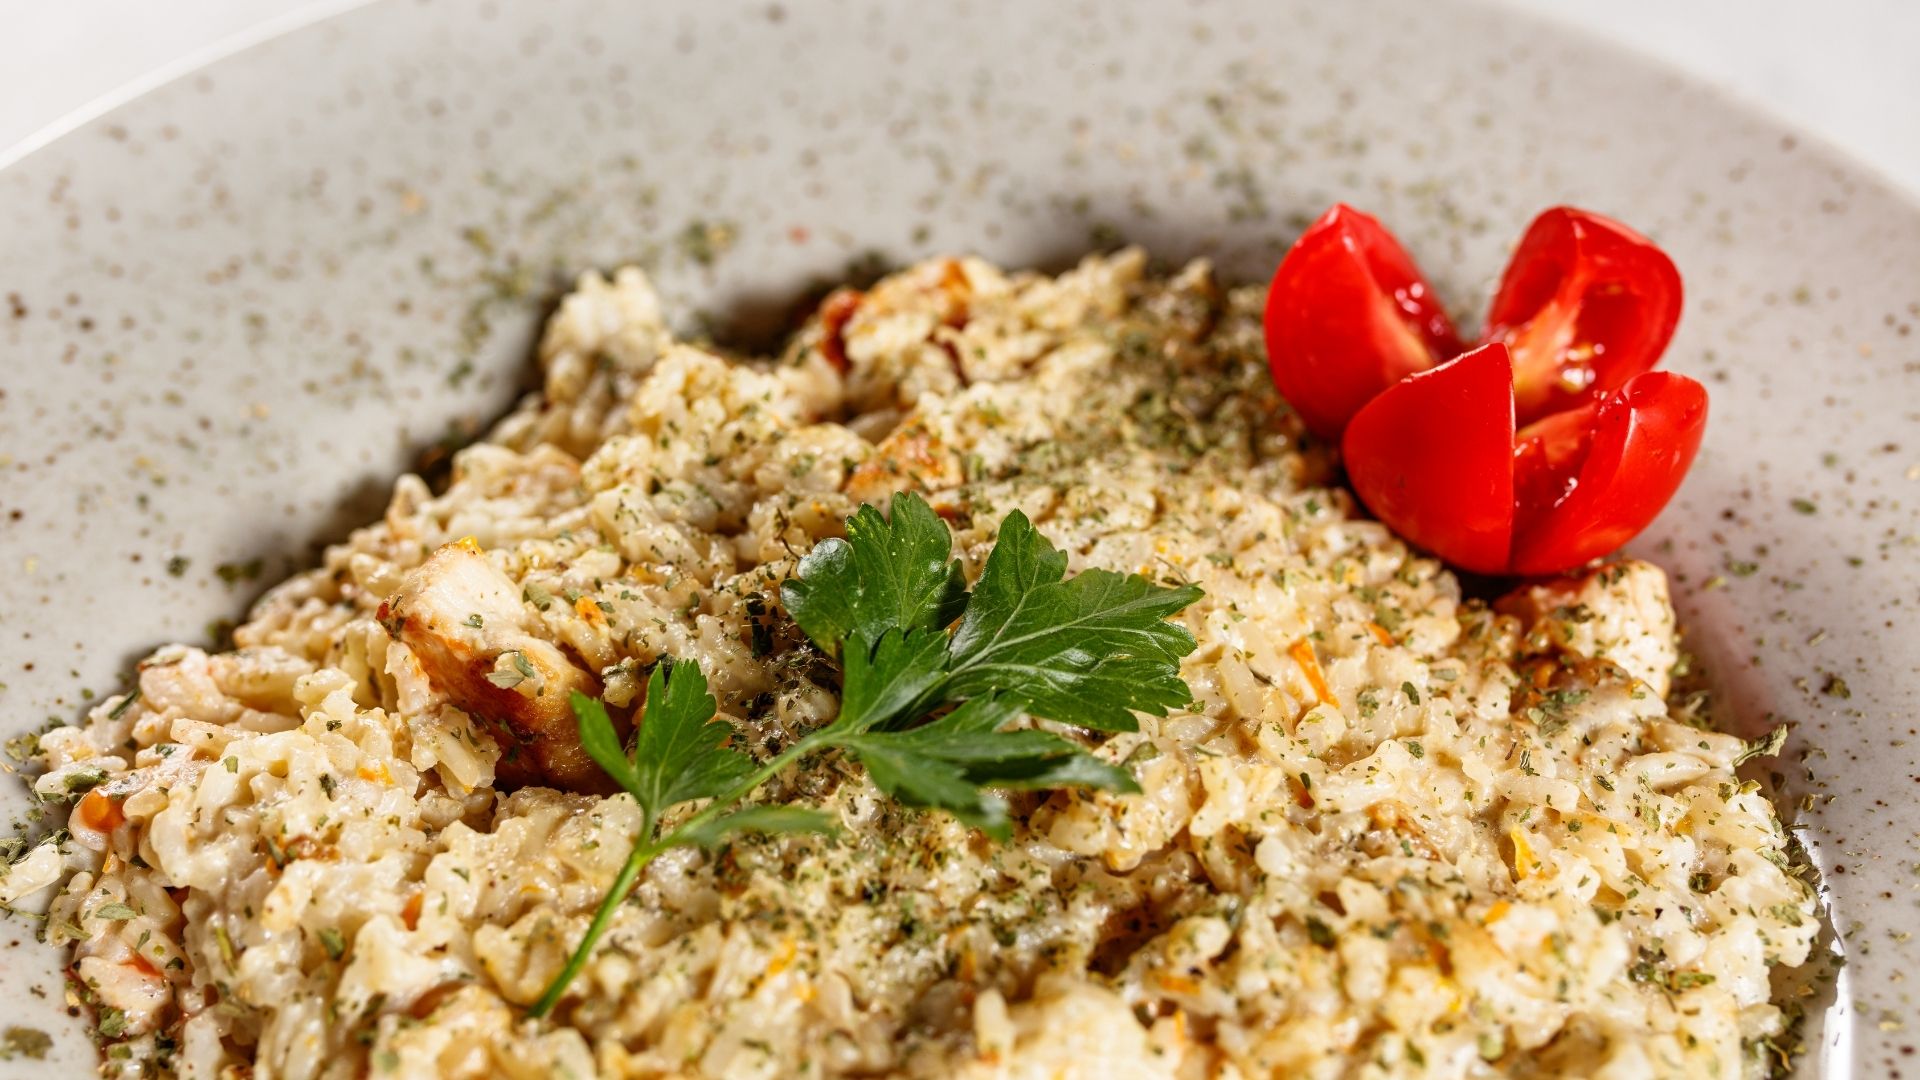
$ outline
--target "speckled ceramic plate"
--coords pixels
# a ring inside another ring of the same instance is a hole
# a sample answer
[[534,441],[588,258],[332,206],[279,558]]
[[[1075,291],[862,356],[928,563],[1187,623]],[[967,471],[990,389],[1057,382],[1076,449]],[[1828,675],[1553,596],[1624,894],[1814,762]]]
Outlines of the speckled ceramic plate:
[[[0,566],[0,720],[9,735],[77,714],[156,643],[200,639],[322,542],[376,513],[393,478],[436,441],[498,415],[529,376],[529,344],[544,301],[575,269],[637,259],[651,267],[674,305],[724,336],[764,333],[811,284],[869,264],[967,248],[1007,264],[1058,265],[1118,235],[1174,260],[1206,253],[1237,278],[1264,275],[1307,217],[1337,198],[1367,206],[1394,225],[1458,311],[1479,310],[1508,245],[1540,207],[1567,201],[1621,216],[1659,239],[1685,271],[1691,300],[1668,364],[1709,382],[1715,417],[1687,490],[1640,546],[1674,570],[1693,648],[1719,677],[1737,724],[1796,723],[1784,764],[1788,810],[1822,872],[1847,962],[1809,1034],[1808,1072],[1920,1073],[1920,943],[1920,762],[1914,707],[1920,692],[1920,208],[1818,147],[1655,66],[1492,8],[1438,2],[1121,4],[649,3],[567,0],[536,5],[384,3],[354,11],[226,59],[111,112],[0,173]],[[0,1064],[1,1075],[85,1072],[93,1052],[31,923],[13,920],[0,960],[7,1021],[55,1032],[51,1058]],[[7,781],[5,807],[21,809],[24,789]]]

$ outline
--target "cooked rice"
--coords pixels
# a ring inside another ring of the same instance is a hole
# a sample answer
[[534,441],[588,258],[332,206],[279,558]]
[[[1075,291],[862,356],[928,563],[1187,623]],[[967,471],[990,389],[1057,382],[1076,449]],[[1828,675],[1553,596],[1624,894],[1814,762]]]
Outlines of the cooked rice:
[[[1803,962],[1816,929],[1809,889],[1788,870],[1785,833],[1766,797],[1731,768],[1745,744],[1668,709],[1676,630],[1661,570],[1629,561],[1489,610],[1332,488],[1333,464],[1271,392],[1260,339],[1260,289],[1222,290],[1202,263],[1160,279],[1130,250],[1052,277],[942,259],[885,279],[840,324],[812,322],[776,360],[730,359],[674,340],[640,271],[585,275],[550,323],[540,351],[546,387],[457,461],[445,494],[403,477],[384,517],[263,598],[228,654],[172,645],[142,664],[136,702],[105,701],[85,725],[45,735],[43,793],[104,781],[76,808],[67,855],[39,848],[7,874],[4,900],[60,883],[48,923],[112,1028],[106,1074],[289,1077],[757,1077],[867,1075],[1026,1077],[1753,1076],[1765,1068],[1757,1041],[1781,1031],[1769,969]],[[1022,508],[1078,568],[1101,566],[1202,585],[1206,597],[1180,617],[1201,643],[1184,668],[1194,707],[1105,740],[1097,753],[1135,769],[1143,794],[1059,792],[1016,799],[1015,840],[1000,847],[946,817],[893,805],[847,762],[821,759],[767,785],[760,798],[821,806],[844,824],[838,837],[746,837],[713,856],[677,849],[657,861],[551,1022],[523,1018],[581,934],[626,853],[639,814],[630,799],[492,787],[501,748],[375,615],[435,548],[471,536],[523,597],[527,626],[594,671],[623,704],[662,655],[699,661],[746,746],[763,755],[834,715],[834,681],[779,611],[778,583],[859,504],[911,486],[946,515],[971,574],[1007,511]],[[754,648],[754,611],[772,626],[772,650]]]

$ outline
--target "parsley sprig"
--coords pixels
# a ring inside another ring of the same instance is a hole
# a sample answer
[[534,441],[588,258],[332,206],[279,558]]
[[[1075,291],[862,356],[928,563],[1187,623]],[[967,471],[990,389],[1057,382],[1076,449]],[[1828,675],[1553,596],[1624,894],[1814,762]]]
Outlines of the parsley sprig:
[[[1192,700],[1177,667],[1196,644],[1186,629],[1166,621],[1200,597],[1198,587],[1163,588],[1137,576],[1096,569],[1066,577],[1067,561],[1018,510],[1006,516],[974,590],[969,594],[945,523],[916,494],[895,495],[887,516],[866,504],[846,523],[847,539],[824,540],[805,557],[780,592],[787,611],[810,641],[842,666],[841,709],[836,718],[762,764],[728,745],[732,727],[716,720],[716,704],[696,663],[663,661],[651,674],[632,752],[627,751],[602,703],[575,692],[572,701],[585,750],[641,807],[641,824],[631,852],[573,955],[530,1011],[536,1018],[550,1013],[580,971],[648,862],[674,846],[713,846],[732,833],[830,831],[834,821],[819,811],[789,805],[740,805],[765,781],[809,754],[837,750],[862,764],[877,787],[904,804],[942,810],[1000,840],[1011,835],[1008,803],[998,790],[1080,786],[1127,792],[1140,790],[1128,769],[1093,756],[1081,744],[1049,730],[1010,726],[1023,715],[1099,731],[1137,730],[1136,712],[1161,715]],[[707,804],[663,833],[659,826],[673,806],[700,800]]]

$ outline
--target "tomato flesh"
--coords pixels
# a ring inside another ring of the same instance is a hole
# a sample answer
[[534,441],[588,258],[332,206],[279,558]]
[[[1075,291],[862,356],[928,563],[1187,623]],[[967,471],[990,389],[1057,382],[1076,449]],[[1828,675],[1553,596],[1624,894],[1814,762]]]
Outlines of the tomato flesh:
[[1495,342],[1391,385],[1359,410],[1347,427],[1341,447],[1351,485],[1370,510],[1409,541],[1462,568],[1487,574],[1506,570],[1513,530],[1515,433],[1511,363],[1506,346]]
[[1676,327],[1682,303],[1682,282],[1671,258],[1637,232],[1600,214],[1559,206],[1536,217],[1512,257],[1491,305],[1485,339],[1507,343],[1513,357],[1517,418],[1523,426],[1541,418],[1602,399],[1657,364]]
[[1263,319],[1274,384],[1313,432],[1328,439],[1338,438],[1353,415],[1375,396],[1408,375],[1428,369],[1460,352],[1460,339],[1430,287],[1401,245],[1375,218],[1337,203],[1303,234],[1276,270]]
[[1656,371],[1639,375],[1601,402],[1547,418],[1519,432],[1513,457],[1517,503],[1509,570],[1519,574],[1547,574],[1569,569],[1614,551],[1648,526],[1676,493],[1700,446],[1708,412],[1707,394],[1701,383],[1681,375]]

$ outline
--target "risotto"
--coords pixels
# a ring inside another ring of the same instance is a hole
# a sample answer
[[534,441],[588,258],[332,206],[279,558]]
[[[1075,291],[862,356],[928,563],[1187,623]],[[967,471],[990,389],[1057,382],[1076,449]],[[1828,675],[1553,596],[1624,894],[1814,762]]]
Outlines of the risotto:
[[[169,646],[140,665],[138,689],[41,738],[43,796],[74,799],[68,840],[32,849],[5,874],[4,900],[54,889],[47,932],[73,949],[76,990],[96,1009],[108,1076],[257,1077],[1233,1077],[1754,1076],[1784,1022],[1769,974],[1807,959],[1817,920],[1772,804],[1733,770],[1756,750],[1670,698],[1677,632],[1661,570],[1627,560],[1486,604],[1466,600],[1451,574],[1355,512],[1331,457],[1273,392],[1261,343],[1261,289],[1223,289],[1202,262],[1161,278],[1128,250],[1051,277],[947,258],[832,296],[777,358],[731,358],[675,340],[642,273],[586,274],[549,323],[540,351],[546,385],[456,462],[444,494],[405,476],[384,516],[262,599],[226,653]],[[885,799],[855,765],[830,757],[774,778],[760,799],[818,807],[841,823],[832,836],[739,836],[714,853],[675,848],[656,860],[551,1018],[525,1014],[578,942],[641,822],[563,736],[572,721],[518,683],[584,687],[626,706],[662,656],[699,661],[741,746],[763,758],[836,715],[836,682],[780,608],[780,582],[860,504],[920,491],[948,523],[971,576],[1008,511],[1023,510],[1072,561],[1204,588],[1178,619],[1200,642],[1183,667],[1193,703],[1088,745],[1138,778],[1140,794],[1079,790],[1014,794],[1011,843]],[[463,620],[391,617],[393,598],[473,615]]]

